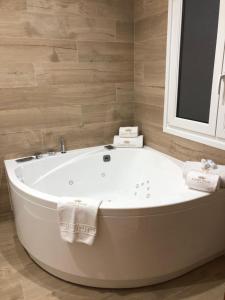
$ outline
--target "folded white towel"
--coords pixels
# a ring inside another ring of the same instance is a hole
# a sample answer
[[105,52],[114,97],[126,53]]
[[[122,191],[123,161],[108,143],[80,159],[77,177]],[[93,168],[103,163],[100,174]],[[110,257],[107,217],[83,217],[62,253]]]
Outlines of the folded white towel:
[[123,138],[133,138],[138,137],[138,127],[120,127],[119,132],[119,136]]
[[189,188],[193,189],[210,193],[214,192],[219,188],[220,182],[220,178],[218,175],[214,174],[206,173],[195,171],[189,171],[186,178],[186,183]]
[[220,183],[222,188],[225,188],[225,166],[223,165],[214,165],[213,167],[206,169],[204,169],[202,164],[201,162],[187,161],[184,164],[183,171],[183,175],[185,179],[187,175],[190,171],[203,171],[208,173],[213,174],[219,175],[221,179],[221,183]]
[[113,145],[116,147],[133,148],[142,148],[143,146],[143,135],[142,135],[135,138],[122,138],[118,136],[114,136],[114,140]]
[[75,241],[89,245],[93,244],[96,236],[97,230],[97,220],[98,210],[102,200],[86,199],[72,200],[68,198],[62,198],[58,203],[57,207],[58,217],[58,221],[60,230],[61,238],[65,241],[71,243]]

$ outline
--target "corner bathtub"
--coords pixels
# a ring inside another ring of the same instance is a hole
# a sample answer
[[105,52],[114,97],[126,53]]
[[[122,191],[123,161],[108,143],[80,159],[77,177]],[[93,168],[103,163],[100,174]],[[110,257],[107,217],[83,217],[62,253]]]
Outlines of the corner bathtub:
[[[173,159],[149,148],[139,149],[123,149],[107,150],[102,147],[85,149],[70,151],[65,154],[58,154],[52,157],[46,157],[23,163],[19,163],[14,160],[5,161],[9,182],[11,198],[19,240],[32,258],[44,269],[58,277],[71,282],[91,286],[107,288],[123,288],[136,287],[159,283],[176,277],[220,255],[225,253],[225,194],[222,190],[211,195],[200,192],[188,190],[182,177],[181,162]],[[73,198],[86,197],[101,198],[103,201],[99,211],[97,236],[93,246],[75,243],[69,244],[61,240],[57,220],[57,203],[62,196],[68,196]],[[110,161],[104,162],[103,155],[110,155]]]

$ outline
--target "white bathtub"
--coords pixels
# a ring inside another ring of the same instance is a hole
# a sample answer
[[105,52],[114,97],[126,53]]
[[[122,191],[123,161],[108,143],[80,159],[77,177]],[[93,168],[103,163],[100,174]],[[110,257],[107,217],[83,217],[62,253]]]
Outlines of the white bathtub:
[[[86,149],[71,151],[67,153],[23,163],[18,163],[14,160],[5,161],[9,181],[12,204],[14,212],[17,231],[20,241],[29,254],[40,266],[56,276],[71,282],[98,287],[126,288],[135,287],[158,283],[174,278],[224,253],[225,249],[225,194],[222,190],[212,195],[195,191],[188,190],[182,177],[181,162],[175,160],[148,148],[140,149],[127,149],[105,150],[103,146]],[[75,243],[71,245],[61,240],[57,220],[56,206],[61,196],[69,196],[77,198],[84,196],[103,199],[99,214],[99,223],[97,237],[93,246]],[[104,162],[102,157],[107,154],[111,157],[110,162]]]

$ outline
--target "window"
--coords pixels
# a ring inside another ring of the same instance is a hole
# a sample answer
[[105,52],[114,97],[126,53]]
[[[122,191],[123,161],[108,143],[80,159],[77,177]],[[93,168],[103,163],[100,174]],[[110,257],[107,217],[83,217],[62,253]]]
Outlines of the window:
[[225,90],[224,85],[225,75],[225,65],[224,50],[225,44],[225,0],[169,0],[168,32],[167,51],[166,89],[165,98],[164,125],[165,132],[189,139],[225,150]]

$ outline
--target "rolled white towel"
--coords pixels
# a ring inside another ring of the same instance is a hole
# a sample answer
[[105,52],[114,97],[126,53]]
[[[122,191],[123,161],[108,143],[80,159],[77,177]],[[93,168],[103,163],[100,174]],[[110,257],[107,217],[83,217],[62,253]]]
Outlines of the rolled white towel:
[[141,135],[135,138],[122,138],[118,136],[114,136],[114,140],[113,144],[115,147],[128,148],[142,148],[143,146],[143,135]]
[[191,171],[197,171],[202,172],[202,171],[207,173],[219,175],[221,179],[220,184],[221,188],[225,188],[225,166],[223,165],[217,165],[213,164],[213,166],[207,169],[205,169],[204,170],[203,165],[201,162],[187,161],[184,163],[183,170],[183,175],[186,180],[187,174]]
[[193,189],[210,193],[214,192],[219,188],[220,184],[220,176],[216,174],[205,173],[196,171],[189,171],[186,178],[186,183],[189,188]]
[[120,127],[119,132],[119,136],[125,138],[133,138],[138,137],[138,127]]
[[98,210],[100,205],[102,201],[100,200],[88,199],[84,199],[74,200],[70,198],[61,198],[57,205],[58,220],[61,238],[65,241],[69,243],[77,242],[82,243],[89,245],[93,245],[97,232],[97,220]]

